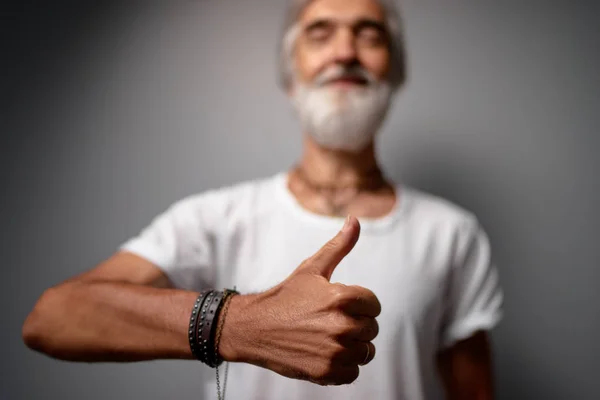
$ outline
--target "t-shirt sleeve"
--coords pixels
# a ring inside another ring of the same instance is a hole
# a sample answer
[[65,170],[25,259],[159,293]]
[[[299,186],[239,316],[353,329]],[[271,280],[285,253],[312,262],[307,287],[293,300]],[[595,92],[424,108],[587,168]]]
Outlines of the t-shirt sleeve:
[[174,286],[181,289],[198,290],[211,284],[215,276],[213,256],[214,231],[209,220],[206,215],[211,213],[210,207],[202,197],[190,197],[175,203],[157,217],[136,236],[128,240],[120,246],[120,250],[132,253],[148,260],[161,269],[168,277]]
[[446,348],[461,340],[469,337],[479,330],[489,330],[496,326],[502,317],[503,294],[500,286],[498,272],[492,259],[489,238],[478,222],[474,220],[468,223],[460,231],[457,242],[456,253],[450,276],[447,299],[445,320],[442,328],[441,347]]

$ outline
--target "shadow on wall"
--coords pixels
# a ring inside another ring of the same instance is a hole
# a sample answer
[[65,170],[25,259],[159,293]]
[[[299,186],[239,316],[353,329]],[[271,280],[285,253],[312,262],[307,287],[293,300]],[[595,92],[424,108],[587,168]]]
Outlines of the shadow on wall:
[[[490,237],[495,260],[498,266],[504,294],[504,319],[492,334],[494,353],[496,390],[499,400],[538,400],[562,400],[571,398],[561,385],[561,376],[553,376],[552,366],[521,348],[528,346],[522,337],[530,335],[527,324],[536,319],[526,315],[527,311],[522,302],[528,300],[523,297],[524,290],[520,269],[536,256],[529,255],[528,240],[519,228],[522,210],[518,194],[523,188],[514,181],[503,166],[510,162],[480,157],[463,157],[457,152],[454,144],[419,141],[418,147],[410,147],[408,156],[406,146],[398,150],[399,157],[392,159],[388,169],[390,177],[397,182],[403,182],[415,188],[447,199],[475,214]],[[428,136],[445,137],[437,134]]]

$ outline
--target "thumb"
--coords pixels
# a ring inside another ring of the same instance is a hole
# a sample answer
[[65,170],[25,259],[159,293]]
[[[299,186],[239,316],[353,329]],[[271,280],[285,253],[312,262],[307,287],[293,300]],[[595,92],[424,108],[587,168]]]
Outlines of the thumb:
[[353,249],[359,238],[360,232],[360,225],[358,220],[354,217],[348,216],[344,225],[340,232],[323,246],[317,253],[307,260],[313,272],[324,277],[329,280],[334,271],[337,266],[343,259]]

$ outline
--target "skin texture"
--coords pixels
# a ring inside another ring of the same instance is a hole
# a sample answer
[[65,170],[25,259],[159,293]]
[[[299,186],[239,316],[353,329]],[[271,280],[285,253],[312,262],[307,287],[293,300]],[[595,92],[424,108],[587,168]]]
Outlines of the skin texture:
[[377,3],[370,0],[316,0],[307,7],[302,14],[299,21],[301,32],[296,44],[295,59],[295,64],[297,68],[297,79],[305,83],[313,82],[314,78],[332,63],[358,63],[369,71],[378,79],[384,79],[388,72],[390,55],[385,34],[372,27],[362,24],[363,21],[372,21],[383,25],[385,17],[381,8]]
[[488,334],[481,331],[469,338],[459,342],[450,348],[438,354],[437,360],[438,364],[438,370],[446,390],[448,400],[459,400],[463,399],[476,400],[488,400],[493,399],[493,389],[491,354]]
[[[220,352],[226,361],[249,363],[270,369],[286,377],[306,380],[323,385],[347,384],[354,381],[360,372],[359,363],[371,361],[377,352],[372,343],[379,329],[376,319],[382,306],[368,288],[329,283],[329,278],[335,267],[359,239],[360,227],[357,218],[351,217],[346,228],[314,255],[306,259],[285,281],[263,293],[233,296],[222,332]],[[58,359],[89,362],[102,361],[126,362],[156,359],[192,359],[187,336],[189,317],[197,293],[175,289],[158,267],[139,257],[126,253],[117,253],[93,269],[45,291],[23,324],[22,333],[24,342],[32,349]],[[315,0],[306,8],[299,21],[303,29],[296,45],[295,60],[299,80],[309,82],[332,63],[358,63],[380,79],[385,79],[389,66],[389,52],[385,41],[370,28],[358,28],[363,20],[383,22],[383,12],[374,0]],[[481,332],[440,353],[438,357],[438,369],[449,399],[492,399],[491,359],[487,335]],[[303,154],[299,163],[314,182],[324,185],[352,185],[377,165],[374,143],[358,154],[333,151],[319,147],[305,134]],[[347,204],[345,211],[357,217],[375,218],[387,214],[401,197],[389,183],[374,191],[363,192]],[[305,208],[319,213],[320,194],[313,192],[292,171],[288,184],[291,191]],[[321,23],[319,31],[305,29],[317,22]],[[347,87],[339,85],[340,92]]]
[[[310,83],[323,71],[335,64],[360,65],[378,79],[385,79],[388,75],[390,56],[386,34],[364,22],[384,26],[384,13],[376,1],[368,0],[316,0],[306,7],[299,20],[300,32],[295,46],[294,59],[297,82]],[[323,186],[346,187],[356,185],[365,174],[378,168],[374,142],[358,153],[330,150],[320,146],[305,132],[303,154],[299,164],[311,181]],[[396,196],[392,184],[387,183],[376,190],[363,191],[357,195],[339,190],[337,196],[353,199],[344,205],[341,212],[359,217],[377,218],[388,214],[393,208],[396,202]],[[304,208],[319,214],[328,214],[323,206],[323,194],[313,191],[292,171],[288,184],[290,190]],[[343,93],[351,84],[337,85],[336,89],[340,91],[340,98],[343,99]],[[295,90],[292,83],[290,94]]]
[[[357,218],[349,218],[344,228],[314,255],[306,260],[281,284],[261,294],[236,296],[232,298],[221,338],[220,354],[228,361],[249,363],[267,368],[287,377],[306,380],[323,385],[335,385],[351,383],[359,376],[359,364],[368,364],[377,353],[371,341],[378,335],[378,325],[375,319],[381,311],[381,306],[373,293],[365,288],[330,283],[329,279],[335,267],[352,249],[359,237],[360,227]],[[119,253],[96,268],[46,291],[41,297],[23,325],[23,338],[28,347],[58,359],[89,362],[108,361],[137,361],[166,358],[192,359],[187,337],[189,317],[197,293],[167,288],[168,282],[158,268],[138,257],[127,253]]]
[[[379,79],[386,79],[389,71],[390,53],[384,39],[374,40],[377,36],[373,29],[361,30],[356,28],[360,21],[368,20],[383,23],[385,14],[374,0],[314,0],[304,11],[299,20],[301,31],[295,47],[294,59],[297,82],[309,83],[324,70],[333,64],[360,65]],[[490,345],[487,333],[480,332],[439,353],[437,357],[438,371],[445,388],[448,399],[476,399],[481,400],[493,398],[493,386]],[[349,153],[324,149],[314,142],[309,135],[304,134],[304,149],[300,164],[305,174],[310,176],[312,181],[322,185],[345,186],[360,181],[361,177],[378,166],[375,143],[359,153]],[[390,183],[377,190],[362,192],[346,205],[344,212],[360,217],[376,218],[388,214],[397,201],[402,201],[400,193],[396,193]],[[290,190],[305,208],[316,213],[322,213],[320,194],[312,191],[292,171],[288,184]],[[311,26],[319,25],[319,21],[326,21],[325,28],[318,28],[316,32],[309,30]],[[339,87],[342,92],[347,87]],[[290,93],[294,90],[292,85]]]
[[24,322],[22,333],[25,344],[31,349],[61,360],[94,362],[103,361],[137,361],[168,358],[192,359],[186,332],[190,314],[197,293],[172,289],[168,280],[161,270],[146,260],[132,254],[118,253],[91,270],[47,290],[42,295]]
[[[376,352],[371,340],[376,337],[379,329],[375,318],[381,313],[381,306],[374,293],[366,288],[329,283],[329,279],[338,263],[351,251],[359,237],[360,226],[356,218],[349,218],[344,228],[314,255],[306,260],[284,281],[272,289],[255,296],[234,298],[222,335],[222,355],[227,359],[246,362],[270,369],[284,376],[306,380],[323,385],[335,385],[351,383],[359,376],[359,364],[371,362]],[[234,308],[236,299],[239,306]]]

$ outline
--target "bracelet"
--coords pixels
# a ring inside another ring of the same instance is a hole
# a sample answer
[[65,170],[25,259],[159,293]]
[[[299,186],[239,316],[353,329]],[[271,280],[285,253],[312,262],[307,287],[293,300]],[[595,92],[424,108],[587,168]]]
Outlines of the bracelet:
[[227,290],[224,292],[223,303],[222,312],[221,310],[222,317],[218,319],[218,323],[216,331],[215,340],[215,345],[214,349],[218,365],[220,365],[223,361],[220,355],[219,350],[220,339],[224,323],[226,317],[230,302],[231,298],[235,295],[240,293],[235,290]]
[[[218,364],[222,364],[223,360],[220,356],[219,351],[220,335],[221,337],[222,330],[228,309],[231,298],[235,295],[240,293],[236,291],[236,287],[234,285],[234,289],[225,291],[223,303],[222,317],[218,321],[217,332],[215,342],[215,353],[218,360]],[[215,371],[216,376],[217,394],[217,400],[224,400],[225,398],[227,380],[228,370],[228,363],[225,369],[225,373],[223,385],[223,391],[221,395],[221,385],[219,373],[219,368],[217,367]]]
[[214,340],[213,327],[218,308],[221,304],[222,298],[222,292],[216,291],[212,291],[213,296],[209,296],[202,307],[202,313],[201,315],[202,319],[199,323],[198,332],[198,343],[202,346],[201,353],[202,360],[201,361],[211,367],[215,367],[214,346]]
[[201,306],[206,297],[209,293],[209,291],[205,291],[200,293],[195,302],[191,312],[189,328],[189,340],[190,348],[192,353],[196,359],[200,360],[199,349],[197,345],[197,322],[199,319]]
[[[226,290],[222,291],[208,290],[201,293],[196,300],[191,314],[190,321],[189,337],[191,350],[196,359],[213,368],[217,368],[224,361],[218,354],[217,324],[219,326],[219,316],[222,308],[229,296],[239,293],[234,290]],[[220,328],[219,330],[219,340],[220,338]]]

